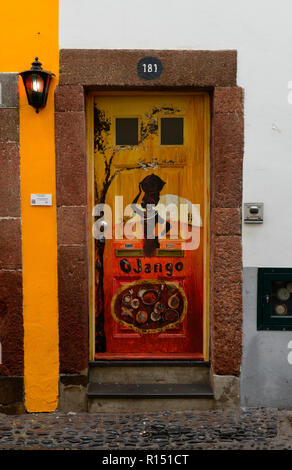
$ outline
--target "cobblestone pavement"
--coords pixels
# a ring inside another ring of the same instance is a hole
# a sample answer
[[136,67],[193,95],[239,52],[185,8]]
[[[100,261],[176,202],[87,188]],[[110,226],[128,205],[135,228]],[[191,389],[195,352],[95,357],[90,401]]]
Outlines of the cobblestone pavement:
[[167,450],[176,449],[267,449],[271,450],[284,449],[292,449],[292,412],[269,409],[241,409],[241,410],[182,412],[169,412],[138,414],[121,414],[115,415],[76,413],[62,413],[58,412],[9,416],[0,413],[0,449],[101,449],[105,450],[124,449],[163,449]]

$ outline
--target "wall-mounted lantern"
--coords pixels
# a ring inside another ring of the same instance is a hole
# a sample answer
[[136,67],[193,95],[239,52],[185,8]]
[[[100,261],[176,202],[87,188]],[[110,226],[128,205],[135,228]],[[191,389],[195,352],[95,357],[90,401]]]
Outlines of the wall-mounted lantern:
[[49,88],[52,76],[56,75],[47,71],[43,70],[41,66],[42,65],[38,60],[37,56],[34,61],[30,70],[23,71],[19,74],[22,77],[29,105],[35,108],[37,113],[38,113],[41,108],[45,107],[47,100]]

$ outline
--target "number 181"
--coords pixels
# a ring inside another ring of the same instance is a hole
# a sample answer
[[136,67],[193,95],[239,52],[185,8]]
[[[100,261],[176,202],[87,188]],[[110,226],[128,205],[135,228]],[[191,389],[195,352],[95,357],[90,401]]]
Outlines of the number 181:
[[157,72],[158,70],[157,64],[143,64],[143,67],[144,73],[149,72],[147,73]]

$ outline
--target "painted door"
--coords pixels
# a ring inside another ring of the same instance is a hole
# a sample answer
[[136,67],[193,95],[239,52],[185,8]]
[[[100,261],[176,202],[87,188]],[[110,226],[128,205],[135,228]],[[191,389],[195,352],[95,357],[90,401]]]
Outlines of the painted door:
[[94,96],[94,164],[95,204],[107,205],[95,207],[95,293],[96,357],[121,358],[203,358],[203,347],[204,293],[207,282],[208,208],[208,135],[209,101],[207,94],[199,94],[104,95]]

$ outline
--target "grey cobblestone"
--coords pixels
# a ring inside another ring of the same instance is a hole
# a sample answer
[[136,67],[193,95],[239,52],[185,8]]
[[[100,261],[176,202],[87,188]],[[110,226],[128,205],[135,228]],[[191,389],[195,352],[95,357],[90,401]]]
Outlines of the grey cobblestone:
[[78,413],[63,413],[57,412],[11,416],[0,414],[0,449],[117,449],[217,449],[292,449],[292,412],[269,409],[240,409],[238,410],[185,412],[136,414],[130,415],[121,414],[113,415]]

